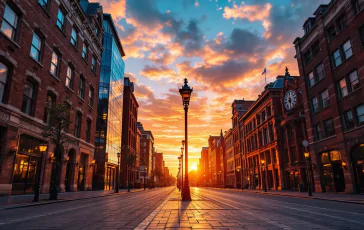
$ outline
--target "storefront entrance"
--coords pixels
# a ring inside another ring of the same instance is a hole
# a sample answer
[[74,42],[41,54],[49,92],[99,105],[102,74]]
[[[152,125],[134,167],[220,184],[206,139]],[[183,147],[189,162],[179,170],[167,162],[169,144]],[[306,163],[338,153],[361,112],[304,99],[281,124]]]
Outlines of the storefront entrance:
[[288,177],[287,183],[288,181],[287,185],[287,189],[290,190],[298,191],[299,189],[299,172],[297,171],[287,171],[286,173],[287,179]]
[[87,155],[82,153],[81,153],[79,166],[78,181],[78,190],[80,191],[84,191],[85,189],[85,181],[87,161]]
[[115,178],[115,173],[116,169],[114,167],[108,166],[107,166],[105,174],[105,177],[104,190],[113,190],[114,188],[115,181],[114,176]]
[[15,156],[15,160],[13,173],[12,190],[12,194],[22,194],[33,193],[36,181],[37,167],[40,167],[41,163],[40,164],[41,154],[39,150],[39,145],[43,142],[28,135],[21,135],[19,141],[18,152]]
[[75,169],[76,163],[76,153],[74,149],[71,149],[68,153],[66,168],[65,183],[65,191],[68,192],[73,191],[73,181]]
[[321,183],[323,191],[332,192],[344,192],[345,190],[345,182],[343,169],[342,167],[341,154],[339,151],[333,150],[335,151],[325,152],[321,154],[321,163],[322,179]]
[[353,149],[352,153],[351,154],[352,158],[352,162],[355,180],[355,185],[357,194],[358,193],[364,193],[364,144],[360,144],[360,145]]

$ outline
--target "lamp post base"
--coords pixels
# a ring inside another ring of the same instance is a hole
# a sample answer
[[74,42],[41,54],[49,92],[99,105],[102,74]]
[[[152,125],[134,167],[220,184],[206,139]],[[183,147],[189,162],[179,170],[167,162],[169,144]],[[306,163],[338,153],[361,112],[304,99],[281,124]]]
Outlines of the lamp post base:
[[190,187],[187,185],[186,184],[183,188],[182,193],[182,201],[191,201],[192,199],[191,200]]

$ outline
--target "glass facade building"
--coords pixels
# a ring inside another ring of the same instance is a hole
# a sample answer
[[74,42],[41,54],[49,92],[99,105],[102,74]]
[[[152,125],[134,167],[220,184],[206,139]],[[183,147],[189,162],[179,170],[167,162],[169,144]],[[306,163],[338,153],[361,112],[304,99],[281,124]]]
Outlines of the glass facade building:
[[115,180],[116,167],[118,163],[117,153],[121,151],[122,127],[123,92],[124,84],[124,72],[125,64],[122,57],[125,55],[120,42],[114,25],[111,16],[105,13],[103,22],[104,30],[103,42],[104,50],[102,56],[102,60],[100,74],[99,95],[98,102],[98,116],[96,129],[95,142],[96,149],[95,153],[95,157],[97,164],[94,181],[94,188],[109,190],[114,188]]

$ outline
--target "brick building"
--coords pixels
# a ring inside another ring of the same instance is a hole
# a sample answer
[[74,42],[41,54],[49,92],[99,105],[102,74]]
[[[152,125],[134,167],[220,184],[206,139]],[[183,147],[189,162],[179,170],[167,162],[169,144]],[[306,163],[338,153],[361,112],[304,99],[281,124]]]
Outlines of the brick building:
[[[32,193],[39,173],[42,186],[41,192],[48,193],[50,188],[50,181],[53,176],[56,162],[50,160],[56,147],[41,136],[41,132],[48,122],[48,110],[53,103],[66,103],[71,109],[70,118],[73,122],[69,131],[69,136],[73,138],[76,143],[62,147],[60,159],[57,184],[61,191],[69,191],[90,190],[92,186],[92,162],[94,158],[94,137],[97,112],[95,100],[99,83],[99,75],[101,55],[103,48],[102,41],[102,23],[103,19],[102,8],[98,3],[92,3],[86,8],[80,5],[80,1],[72,0],[51,0],[47,1],[0,1],[0,101],[0,195]],[[43,143],[48,143],[47,153],[41,153],[38,146]]]
[[137,184],[141,183],[140,178],[141,155],[140,142],[141,144],[141,133],[139,129],[137,127],[136,144],[136,157],[135,166],[136,182]]
[[207,147],[202,147],[201,154],[201,161],[200,165],[201,173],[201,185],[207,186],[209,179],[209,148]]
[[304,108],[308,135],[309,149],[313,165],[314,183],[315,191],[349,192],[364,193],[364,93],[363,89],[364,83],[364,70],[363,66],[364,52],[362,48],[364,44],[364,2],[360,0],[342,0],[340,1],[332,1],[327,5],[320,5],[314,13],[314,17],[308,18],[303,25],[305,33],[303,37],[295,39],[296,56],[300,74],[302,94],[305,99]]
[[281,148],[283,154],[282,156],[281,165],[284,169],[284,179],[285,189],[292,190],[298,190],[307,189],[307,168],[304,155],[305,149],[302,143],[307,140],[307,136],[304,112],[302,92],[300,85],[300,78],[297,76],[291,76],[286,68],[286,74],[283,76],[284,82],[280,96],[282,105],[282,118],[280,121],[282,145]]
[[220,167],[220,152],[217,143],[220,138],[220,136],[210,136],[208,140],[209,145],[208,149],[209,169],[209,185],[215,187],[219,184],[219,171],[221,174]]
[[225,132],[224,137],[225,144],[226,166],[225,175],[226,173],[225,185],[226,187],[231,188],[235,187],[235,160],[233,150],[233,146],[232,129],[229,129],[229,130]]
[[[114,24],[110,14],[103,14],[103,44],[105,48],[102,55],[102,60],[100,74],[100,85],[98,88],[99,93],[98,102],[98,113],[95,140],[96,149],[95,154],[96,165],[94,173],[94,189],[107,190],[112,190],[115,188],[116,174],[119,159],[117,153],[121,153],[122,133],[122,123],[123,97],[124,71],[125,65],[123,59],[125,54]],[[86,5],[86,1],[81,1],[84,6],[89,8],[93,4]]]
[[234,100],[231,107],[232,107],[232,130],[233,148],[233,152],[235,160],[235,182],[234,187],[240,188],[241,184],[241,167],[242,169],[241,162],[241,140],[239,118],[243,115],[254,102],[255,101],[247,101],[243,99],[244,100]]
[[128,181],[128,177],[131,182],[131,185],[134,185],[136,178],[136,172],[140,170],[136,168],[136,162],[137,154],[136,150],[137,146],[137,121],[138,109],[139,105],[136,98],[134,94],[134,83],[130,82],[130,78],[125,78],[124,81],[123,107],[123,115],[122,138],[122,159],[121,164],[122,168],[121,173],[121,185],[126,188]]
[[[152,172],[154,167],[153,159],[155,149],[154,148],[154,138],[152,132],[148,130],[144,130],[142,123],[138,122],[137,121],[137,126],[141,133],[140,150],[140,172],[143,178],[143,183],[145,179],[147,184],[154,179],[151,179],[154,177]],[[146,169],[146,173],[144,173],[145,171]]]
[[[278,76],[276,81],[266,85],[265,89],[253,105],[250,106],[248,110],[238,121],[244,126],[243,138],[241,140],[243,147],[243,183],[244,188],[262,189],[266,182],[267,188],[276,189],[282,189],[283,185],[283,181],[282,177],[283,173],[281,154],[277,151],[281,145],[280,140],[281,142],[280,127],[278,122],[281,117],[282,113],[281,91],[284,83],[284,77]],[[265,160],[265,166],[262,165],[262,160]]]
[[162,181],[164,173],[164,166],[163,153],[154,152],[155,164],[155,168],[154,173],[156,181],[156,185],[162,185]]
[[227,161],[226,160],[225,143],[223,134],[221,129],[219,141],[218,139],[217,144],[217,146],[219,154],[220,162],[218,176],[219,176],[218,181],[218,187],[222,187],[223,188],[225,187],[226,177],[226,165]]

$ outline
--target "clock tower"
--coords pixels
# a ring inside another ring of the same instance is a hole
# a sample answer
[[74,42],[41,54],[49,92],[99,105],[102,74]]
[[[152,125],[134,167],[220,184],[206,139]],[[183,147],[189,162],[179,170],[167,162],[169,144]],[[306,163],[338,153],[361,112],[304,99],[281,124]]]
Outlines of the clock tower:
[[280,126],[283,139],[283,151],[284,155],[283,160],[284,173],[286,184],[288,190],[307,190],[306,164],[305,163],[304,152],[309,150],[302,145],[303,141],[307,139],[304,110],[302,96],[302,92],[300,88],[300,76],[291,76],[287,67],[284,77],[284,83],[281,94],[282,114]]

